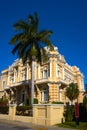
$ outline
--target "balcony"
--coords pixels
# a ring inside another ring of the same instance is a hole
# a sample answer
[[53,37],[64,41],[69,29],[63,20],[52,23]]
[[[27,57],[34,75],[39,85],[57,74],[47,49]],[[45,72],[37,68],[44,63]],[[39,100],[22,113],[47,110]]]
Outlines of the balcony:
[[68,85],[69,83],[70,82],[65,79],[63,79],[59,77],[57,79],[58,84],[59,83],[63,83],[61,84]]
[[48,82],[55,83],[60,83],[66,85],[68,85],[70,82],[67,80],[65,80],[59,77],[55,79],[53,79],[49,77],[46,78],[38,79],[35,80],[35,84],[50,83]]
[[35,84],[37,84],[48,83],[49,82],[49,78],[47,77],[48,78],[37,79],[35,80]]
[[30,80],[23,80],[25,81],[15,82],[14,82],[6,86],[5,89],[9,89],[11,87],[16,87],[21,85],[25,85],[30,83]]

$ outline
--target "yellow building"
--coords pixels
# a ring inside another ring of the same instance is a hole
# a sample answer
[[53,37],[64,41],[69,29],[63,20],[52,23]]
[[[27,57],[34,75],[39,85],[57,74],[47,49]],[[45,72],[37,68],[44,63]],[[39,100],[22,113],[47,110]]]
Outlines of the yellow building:
[[[40,65],[37,61],[35,61],[34,72],[34,97],[38,99],[39,103],[43,103],[56,101],[60,102],[60,101],[65,103],[69,101],[65,95],[65,93],[66,89],[71,82],[77,83],[80,93],[78,98],[78,102],[82,102],[83,101],[84,83],[84,76],[76,66],[69,66],[65,60],[64,56],[61,55],[58,51],[57,47],[55,47],[54,51],[49,51],[49,49],[45,48],[47,51],[47,60],[43,61]],[[23,103],[25,103],[27,98],[29,98],[31,94],[30,95],[31,89],[31,66],[29,61],[27,61],[26,65],[23,65],[22,60],[16,59],[13,64],[6,69],[1,72],[0,79],[0,98],[5,95],[9,100],[15,100],[18,104]]]

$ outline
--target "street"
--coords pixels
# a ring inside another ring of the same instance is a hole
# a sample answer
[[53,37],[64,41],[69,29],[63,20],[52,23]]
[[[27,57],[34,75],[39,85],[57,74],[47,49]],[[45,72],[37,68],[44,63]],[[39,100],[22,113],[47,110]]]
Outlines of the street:
[[19,126],[14,124],[2,123],[0,121],[0,130],[32,130],[32,129],[25,126]]
[[[63,128],[56,126],[50,126],[46,127],[46,126],[35,125],[31,123],[26,123],[17,121],[13,121],[9,120],[11,121],[7,120],[2,120],[4,119],[1,120],[0,118],[0,130],[42,130],[42,129],[46,130],[44,129],[49,130],[72,130],[73,129],[68,128]],[[73,130],[76,130],[74,128]]]

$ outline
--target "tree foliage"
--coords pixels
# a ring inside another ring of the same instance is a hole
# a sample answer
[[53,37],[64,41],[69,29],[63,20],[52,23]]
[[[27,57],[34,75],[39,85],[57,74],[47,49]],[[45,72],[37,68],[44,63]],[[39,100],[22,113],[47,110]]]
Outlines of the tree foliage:
[[79,95],[79,91],[78,86],[76,83],[71,83],[70,82],[69,87],[66,88],[66,90],[65,94],[69,99],[72,103],[73,101],[73,100],[77,99]]
[[26,62],[27,58],[30,59],[34,58],[34,55],[40,62],[41,60],[41,58],[42,54],[46,54],[46,49],[45,51],[44,47],[47,46],[52,50],[54,49],[53,45],[50,39],[50,37],[52,33],[52,31],[48,30],[49,31],[45,30],[39,31],[38,28],[39,28],[38,24],[39,26],[39,21],[37,13],[34,13],[34,16],[30,15],[28,16],[26,22],[25,20],[21,20],[14,24],[13,26],[14,28],[18,33],[13,36],[10,41],[10,44],[14,45],[14,47],[12,51],[12,52],[14,55],[17,51],[18,57],[23,59],[23,62]]
[[86,107],[87,105],[87,83],[86,86],[85,84],[86,88],[83,95],[84,96],[83,99],[83,103]]

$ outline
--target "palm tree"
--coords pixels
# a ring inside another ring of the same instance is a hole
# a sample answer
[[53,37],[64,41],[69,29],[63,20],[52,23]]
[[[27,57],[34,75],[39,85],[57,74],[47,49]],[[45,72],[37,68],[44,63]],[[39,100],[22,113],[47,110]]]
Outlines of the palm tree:
[[38,27],[39,21],[37,13],[34,13],[34,16],[30,15],[28,16],[26,22],[25,20],[21,20],[19,21],[15,24],[13,26],[16,31],[18,31],[18,33],[13,36],[10,41],[11,42],[9,43],[14,45],[14,47],[12,51],[13,55],[14,54],[17,52],[19,59],[20,57],[23,61],[23,63],[27,63],[25,62],[29,59],[30,60],[32,65],[31,70],[32,68],[31,84],[31,105],[33,105],[34,91],[34,62],[36,58],[41,64],[41,58],[42,54],[46,54],[46,50],[44,48],[45,46],[49,47],[50,50],[53,50],[54,48],[52,43],[50,39],[50,35],[52,34],[52,31],[48,30],[48,31],[46,30],[38,31]]
[[69,99],[71,102],[72,104],[73,102],[73,100],[77,99],[79,95],[79,91],[78,87],[76,83],[71,83],[70,82],[69,87],[66,88],[66,90],[65,94]]

